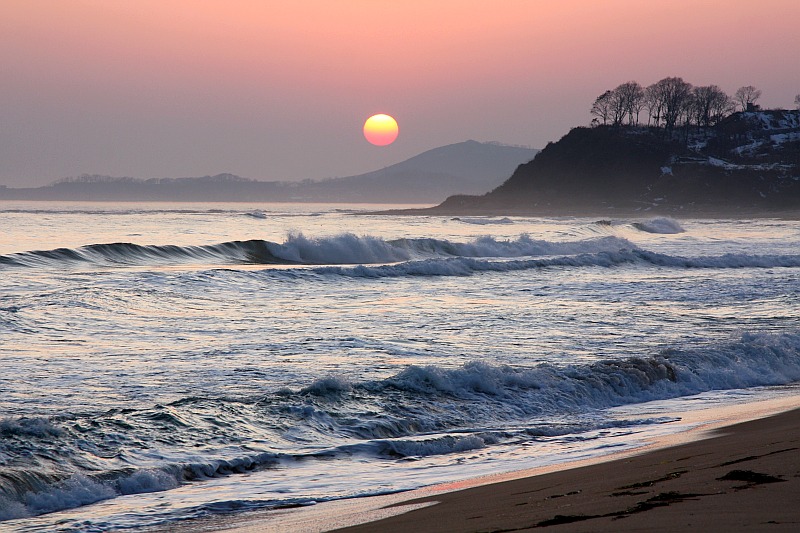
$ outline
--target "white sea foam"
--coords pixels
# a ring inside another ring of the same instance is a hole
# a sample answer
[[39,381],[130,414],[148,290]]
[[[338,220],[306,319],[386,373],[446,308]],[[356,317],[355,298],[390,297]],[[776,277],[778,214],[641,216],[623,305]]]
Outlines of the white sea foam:
[[[157,468],[144,468],[100,480],[78,472],[65,479],[45,483],[36,479],[24,486],[4,487],[4,520],[80,506],[121,495],[176,489],[181,481],[209,479],[248,472],[284,459],[321,457],[345,459],[356,453],[376,456],[427,457],[485,448],[513,436],[560,435],[612,426],[604,420],[580,427],[545,426],[543,420],[626,404],[691,395],[706,391],[786,384],[800,380],[800,333],[784,334],[746,334],[729,342],[668,349],[652,356],[600,361],[588,364],[514,366],[472,361],[458,367],[412,365],[384,380],[355,382],[335,375],[319,379],[296,393],[281,391],[272,398],[249,407],[238,400],[183,399],[172,403],[169,409],[177,418],[188,419],[190,414],[201,414],[200,420],[211,420],[235,408],[239,426],[226,424],[226,431],[236,443],[239,432],[251,432],[251,424],[273,419],[282,420],[276,428],[286,425],[286,416],[302,426],[303,440],[340,442],[327,450],[316,446],[298,455],[264,452],[183,464],[164,464]],[[166,408],[160,407],[145,416],[130,415],[129,420],[152,425],[151,429],[141,428],[137,439],[196,439],[197,428],[186,424],[172,426],[164,434],[166,418],[155,416]],[[46,446],[55,436],[64,439],[55,445],[63,456],[71,444],[68,435],[47,429],[38,433]],[[92,449],[109,437],[102,427],[92,444],[93,433],[81,432],[80,449]],[[503,428],[511,424],[516,430],[474,431],[472,427]],[[524,429],[527,421],[538,421],[529,433]],[[22,427],[15,422],[4,425],[9,428]],[[95,416],[95,425],[103,420]]]
[[486,441],[478,435],[449,435],[432,439],[386,441],[385,444],[390,451],[390,453],[405,457],[415,456],[419,457],[452,453],[456,453],[483,448],[486,446]]
[[483,272],[510,272],[553,267],[610,267],[628,264],[634,264],[692,269],[729,269],[752,268],[793,268],[800,267],[800,255],[777,255],[755,256],[744,254],[727,254],[715,257],[703,257],[689,258],[655,253],[642,250],[621,250],[617,252],[602,252],[593,254],[520,260],[483,260],[465,257],[449,259],[431,259],[420,261],[411,261],[394,265],[343,267],[335,266],[314,268],[313,272],[325,275],[335,275],[357,278],[386,278],[412,276],[468,276]]
[[505,225],[514,224],[513,220],[507,217],[499,218],[468,217],[457,217],[452,219],[452,220],[461,222],[466,224],[479,225]]
[[385,382],[385,386],[417,394],[424,393],[466,399],[475,397],[494,398],[500,403],[507,403],[525,413],[557,413],[563,410],[601,408],[694,394],[707,391],[785,384],[800,380],[800,335],[744,334],[736,341],[684,349],[669,349],[653,357],[603,361],[588,365],[559,367],[543,365],[527,369],[474,361],[454,370],[431,365],[423,367],[412,366]]
[[606,237],[585,240],[558,242],[531,239],[527,234],[516,239],[504,240],[488,236],[482,236],[470,242],[454,242],[446,240],[426,238],[387,240],[375,237],[346,234],[330,237],[309,239],[301,234],[289,236],[284,244],[267,243],[267,247],[274,256],[294,263],[327,265],[391,263],[413,259],[443,257],[515,257],[599,252],[634,247],[629,241],[615,237]]
[[0,494],[0,521],[10,520],[28,517],[32,515],[23,503],[4,496]]
[[265,219],[267,218],[267,214],[263,211],[259,210],[255,210],[245,213],[246,217],[247,216],[258,219]]
[[150,468],[138,470],[127,476],[120,478],[116,483],[119,493],[124,495],[163,491],[176,488],[179,484],[179,480],[174,473],[167,472],[163,470]]
[[267,243],[266,246],[275,257],[291,262],[307,264],[335,264],[382,263],[408,260],[411,256],[408,250],[401,247],[395,246],[380,238],[367,236],[360,237],[352,234],[344,234],[327,238],[308,238],[301,234],[294,234],[289,236],[283,244]]
[[662,234],[674,234],[686,232],[685,230],[678,221],[668,217],[658,217],[644,221],[634,222],[632,225],[641,231],[649,233]]
[[76,507],[115,497],[119,494],[110,486],[94,480],[83,474],[76,474],[68,479],[44,490],[25,494],[24,499],[26,507],[32,515]]
[[259,240],[235,241],[203,246],[152,246],[127,243],[96,244],[74,249],[61,249],[26,252],[0,256],[0,265],[36,267],[62,267],[69,264],[133,265],[189,264],[198,262],[286,264],[330,265],[391,263],[427,257],[511,257],[587,253],[633,247],[629,241],[615,237],[559,242],[532,239],[526,235],[507,240],[484,235],[469,242],[452,242],[448,240],[427,238],[412,238],[389,240],[372,236],[359,236],[348,233],[327,237],[310,238],[298,233],[289,235],[283,243]]
[[[119,216],[51,211],[0,213],[7,235],[0,259],[4,284],[0,303],[6,386],[0,400],[0,504],[4,519],[34,515],[0,527],[27,531],[136,529],[214,513],[407,489],[444,480],[555,462],[566,453],[593,457],[609,447],[630,447],[641,434],[673,432],[681,422],[664,424],[658,406],[637,404],[650,399],[667,401],[669,409],[782,394],[799,379],[797,315],[800,224],[785,220],[699,220],[686,227],[692,237],[651,234],[631,226],[632,219],[592,225],[593,219],[514,219],[514,225],[472,224],[433,217],[366,216],[300,207],[264,207],[270,224],[244,215],[254,207],[223,206],[184,212],[127,206]],[[111,497],[98,506],[81,503]]]
[[352,384],[346,378],[337,376],[329,376],[327,377],[318,379],[308,386],[302,389],[300,393],[320,396],[324,396],[332,394],[337,394],[341,392],[346,392],[352,390]]
[[58,437],[64,432],[49,420],[45,418],[39,417],[29,418],[25,417],[16,419],[8,418],[0,420],[0,436],[8,437],[13,436],[42,437]]

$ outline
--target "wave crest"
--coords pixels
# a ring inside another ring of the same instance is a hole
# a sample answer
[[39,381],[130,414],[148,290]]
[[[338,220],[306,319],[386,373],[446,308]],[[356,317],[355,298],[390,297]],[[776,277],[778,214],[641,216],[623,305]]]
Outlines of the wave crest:
[[[72,507],[122,495],[171,489],[185,482],[246,472],[297,459],[349,457],[356,453],[392,458],[458,453],[502,442],[609,427],[607,420],[593,415],[597,410],[620,405],[691,395],[708,391],[788,384],[800,380],[800,333],[770,334],[747,333],[728,342],[667,349],[653,355],[562,366],[544,364],[521,368],[475,360],[458,367],[410,366],[385,379],[355,382],[340,376],[327,376],[295,391],[281,390],[257,399],[192,397],[148,409],[87,415],[91,421],[79,415],[63,426],[47,419],[5,419],[1,424],[0,457],[38,457],[36,465],[24,460],[8,467],[0,478],[0,517],[10,519]],[[156,452],[163,458],[153,461],[154,452],[139,456],[133,449],[111,470],[109,457],[117,457],[118,442],[109,442],[110,432]],[[207,448],[209,458],[200,463],[195,455],[180,453],[189,443]],[[167,424],[156,414],[166,410],[187,424]],[[582,418],[582,427],[565,427],[561,422],[565,415]],[[258,450],[241,442],[269,443],[269,449]]]
[[202,263],[231,264],[322,265],[380,264],[432,258],[469,257],[516,257],[600,252],[633,246],[629,241],[615,237],[563,242],[535,240],[525,234],[514,240],[502,240],[486,236],[464,243],[432,238],[409,238],[389,240],[371,236],[359,236],[347,233],[329,237],[310,238],[298,233],[289,235],[283,243],[260,240],[235,241],[203,246],[145,245],[125,243],[93,244],[78,248],[64,248],[0,255],[0,265],[15,267],[61,267],[72,264],[88,264],[104,266],[135,266]]
[[635,222],[632,225],[638,230],[649,233],[664,234],[676,234],[685,232],[685,230],[678,221],[668,217],[658,217],[645,221]]

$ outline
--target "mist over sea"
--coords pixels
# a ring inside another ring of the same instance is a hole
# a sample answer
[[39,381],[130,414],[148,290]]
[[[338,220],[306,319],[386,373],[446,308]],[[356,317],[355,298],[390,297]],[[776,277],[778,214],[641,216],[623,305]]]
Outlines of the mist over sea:
[[119,204],[52,202],[0,202],[0,531],[104,531],[170,523],[191,518],[404,490],[438,482],[567,461],[640,445],[646,437],[682,430],[681,411],[795,393],[800,374],[800,221],[675,219],[646,215],[631,219],[404,216],[366,214],[387,206],[306,204]]

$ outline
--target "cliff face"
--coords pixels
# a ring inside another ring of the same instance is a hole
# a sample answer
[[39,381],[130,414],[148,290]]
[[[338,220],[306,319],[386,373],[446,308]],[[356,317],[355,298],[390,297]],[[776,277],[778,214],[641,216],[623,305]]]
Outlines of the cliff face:
[[483,196],[457,196],[449,198],[439,208],[454,211],[483,210],[553,214],[578,214],[589,211],[596,213],[614,209],[667,211],[694,210],[705,208],[734,210],[755,209],[800,209],[800,110],[736,113],[711,129],[675,130],[671,135],[662,129],[639,127],[617,127],[575,128],[556,143],[551,143],[529,163],[521,165],[505,183]]

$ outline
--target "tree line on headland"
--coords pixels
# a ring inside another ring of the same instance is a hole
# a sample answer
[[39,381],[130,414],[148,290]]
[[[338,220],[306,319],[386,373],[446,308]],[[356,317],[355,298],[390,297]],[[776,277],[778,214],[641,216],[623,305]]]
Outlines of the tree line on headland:
[[794,98],[798,110],[762,109],[757,104],[762,92],[753,86],[742,87],[731,97],[716,85],[694,86],[677,77],[668,77],[645,88],[633,80],[601,94],[592,105],[593,127],[574,127],[558,141],[549,143],[533,160],[520,166],[502,185],[481,196],[453,195],[430,212],[444,214],[594,215],[598,214],[671,213],[695,216],[789,214],[796,217],[800,209],[800,95]]
[[[646,110],[648,126],[662,127],[671,132],[676,126],[692,126],[711,127],[738,110],[745,111],[754,111],[760,109],[756,103],[763,93],[752,85],[739,88],[732,98],[717,85],[695,86],[678,77],[667,77],[645,88],[635,81],[630,81],[622,84],[612,90],[607,90],[595,99],[590,111],[593,117],[592,125],[640,125],[640,114]],[[800,110],[800,93],[795,98],[794,103]]]

